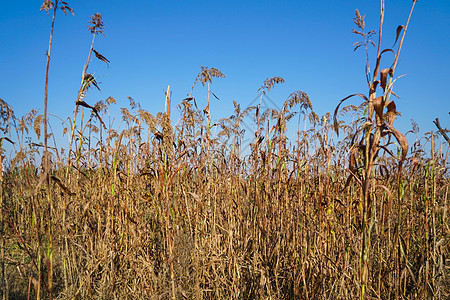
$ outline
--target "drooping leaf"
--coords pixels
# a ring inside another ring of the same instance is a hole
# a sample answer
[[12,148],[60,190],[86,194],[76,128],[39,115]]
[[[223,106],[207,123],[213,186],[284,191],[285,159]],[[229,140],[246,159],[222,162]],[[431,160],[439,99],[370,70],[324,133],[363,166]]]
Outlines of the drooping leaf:
[[70,191],[68,187],[67,189],[67,185],[66,187],[59,178],[53,175],[49,177],[51,178],[51,179],[56,182],[65,193],[70,196],[75,196],[76,194]]
[[3,137],[1,138],[0,139],[0,143],[3,144],[3,140],[5,140],[11,143],[12,144],[14,144],[14,142],[7,137]]
[[111,62],[102,55],[98,52],[96,50],[92,49],[96,57],[100,60],[106,63],[108,66],[109,68],[109,64]]
[[76,100],[76,105],[78,105],[88,108],[95,110],[96,109],[85,102],[81,100],[77,101]]
[[380,145],[381,150],[382,149],[392,157],[396,157],[395,156],[392,152],[392,151],[388,149],[385,145]]
[[393,134],[397,140],[400,145],[402,150],[401,154],[400,161],[404,161],[406,157],[408,150],[408,146],[409,148],[408,142],[406,138],[402,133],[392,126],[388,126],[390,130]]
[[106,131],[106,127],[96,108],[88,104],[82,100],[78,100],[77,102],[76,100],[76,105],[82,106],[88,108],[92,110],[99,120],[100,122],[103,126]]
[[391,53],[395,54],[395,51],[390,48],[388,48],[383,50],[382,50],[380,54],[380,56],[383,54],[389,52],[393,52]]
[[374,72],[374,80],[378,75],[379,69],[381,62],[382,55],[388,52],[392,52],[395,56],[396,55],[394,51],[393,50],[388,48],[389,49],[386,49],[382,50],[380,54],[377,58],[377,59]]
[[86,73],[84,77],[83,92],[87,89],[92,85],[94,85],[100,92],[100,89],[93,75],[88,73]]
[[349,165],[349,170],[354,174],[356,174],[358,169],[356,158],[359,149],[357,148],[359,147],[353,147],[350,152]]
[[393,46],[391,47],[394,47],[402,30],[403,29],[405,29],[405,26],[403,25],[399,25],[396,30],[396,38]]
[[374,92],[375,92],[377,87],[380,82],[377,80],[375,80],[375,82],[374,80],[370,86],[370,90]]
[[358,93],[355,94],[353,94],[346,97],[341,100],[340,101],[336,108],[334,112],[333,118],[334,122],[334,128],[338,136],[339,134],[339,124],[337,118],[338,111],[341,104],[346,100],[350,98],[355,96],[359,96],[365,100],[367,103],[368,99],[365,95]]

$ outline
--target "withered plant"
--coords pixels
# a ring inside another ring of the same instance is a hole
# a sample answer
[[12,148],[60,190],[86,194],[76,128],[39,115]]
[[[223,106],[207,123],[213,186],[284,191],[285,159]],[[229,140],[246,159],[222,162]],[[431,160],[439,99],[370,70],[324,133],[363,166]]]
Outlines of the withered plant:
[[[49,298],[53,299],[53,255],[52,224],[53,206],[50,188],[50,155],[48,152],[47,138],[48,140],[47,117],[48,89],[49,71],[54,26],[57,8],[60,8],[66,14],[70,12],[74,14],[73,9],[69,7],[67,2],[55,0],[55,2],[49,0],[45,0],[40,9],[44,10],[48,13],[53,8],[52,22],[50,34],[49,45],[46,55],[47,55],[44,98],[44,137],[43,135],[44,143],[44,153],[42,158],[44,171],[42,175],[45,179],[47,192],[47,210],[48,208],[47,217],[47,243],[46,256],[48,280],[48,286]],[[36,298],[40,299],[41,296],[40,292],[41,282],[41,265],[40,240],[39,233],[37,233],[38,247],[38,281],[37,285]]]
[[[313,110],[314,99],[310,99],[305,89],[288,94],[279,108],[262,109],[261,103],[245,107],[237,101],[220,97],[220,101],[234,109],[231,117],[215,119],[210,106],[210,97],[219,98],[210,88],[212,81],[225,76],[218,69],[202,67],[186,99],[173,99],[170,85],[161,96],[166,108],[160,112],[150,112],[140,100],[129,97],[127,105],[118,107],[114,97],[95,102],[87,101],[88,89],[100,87],[94,72],[88,70],[92,54],[109,65],[108,60],[93,47],[95,36],[104,30],[100,14],[92,15],[89,29],[93,37],[87,61],[83,69],[73,120],[60,118],[63,124],[62,135],[68,134],[71,141],[68,150],[58,146],[50,122],[33,110],[17,119],[8,103],[0,100],[0,141],[14,142],[11,158],[6,161],[0,189],[2,284],[4,298],[117,299],[363,299],[446,299],[450,296],[448,199],[450,183],[448,172],[449,147],[433,131],[421,135],[417,124],[413,123],[409,132],[404,135],[393,127],[398,114],[393,99],[396,67],[409,22],[391,35],[395,46],[385,50],[381,47],[381,31],[384,20],[384,4],[381,0],[380,28],[376,31],[366,31],[363,15],[356,11],[354,31],[363,39],[354,46],[365,51],[368,94],[355,94],[343,99],[334,112],[319,116]],[[262,96],[284,81],[280,76],[265,79],[258,92]],[[206,105],[194,97],[193,88],[200,84],[207,87]],[[364,100],[357,105],[341,105],[355,95]],[[373,43],[377,55],[371,69],[369,63]],[[87,109],[91,114],[80,117],[78,109]],[[42,135],[41,128],[45,123],[50,130]],[[49,138],[47,147],[37,141]],[[40,159],[49,152],[51,160]],[[49,222],[49,202],[53,208]]]

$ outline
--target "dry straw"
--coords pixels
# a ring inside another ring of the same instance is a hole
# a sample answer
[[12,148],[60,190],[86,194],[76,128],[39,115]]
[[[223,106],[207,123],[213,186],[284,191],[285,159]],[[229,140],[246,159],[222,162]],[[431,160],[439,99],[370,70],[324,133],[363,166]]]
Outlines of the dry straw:
[[[219,69],[202,67],[187,98],[174,106],[169,87],[164,94],[165,111],[152,115],[129,97],[129,105],[120,109],[120,119],[107,119],[117,102],[111,97],[90,106],[89,87],[100,87],[90,67],[91,55],[109,65],[109,60],[93,48],[95,36],[105,29],[100,13],[92,16],[88,31],[93,35],[86,64],[83,68],[73,119],[64,121],[63,133],[70,134],[70,149],[60,149],[46,116],[33,111],[17,119],[7,102],[0,99],[0,155],[5,141],[12,144],[14,154],[0,180],[1,274],[3,298],[116,299],[444,299],[450,298],[448,198],[449,194],[448,147],[430,132],[419,138],[417,123],[408,134],[416,134],[416,142],[408,146],[405,135],[394,128],[398,105],[389,96],[394,95],[395,71],[409,22],[398,27],[394,46],[384,50],[381,46],[385,4],[381,1],[380,27],[377,32],[365,30],[365,16],[356,10],[354,32],[363,39],[354,46],[366,50],[365,74],[369,94],[355,93],[338,102],[333,114],[317,115],[307,93],[298,90],[290,94],[279,110],[261,108],[261,104],[243,109],[236,101],[232,116],[214,121],[210,107],[210,96],[220,99],[211,89],[212,83],[226,76]],[[274,77],[265,80],[258,91],[267,94],[285,79]],[[205,106],[194,97],[193,89],[199,83],[207,88]],[[43,7],[46,11],[60,7],[70,12],[67,3],[45,1]],[[249,131],[245,124],[250,124],[255,133],[247,153],[242,148]],[[298,124],[297,139],[288,139],[288,129],[293,123]],[[369,50],[374,43],[378,51],[371,71]],[[353,98],[362,99],[360,104],[343,106]],[[388,60],[388,52],[395,54],[393,61]]]

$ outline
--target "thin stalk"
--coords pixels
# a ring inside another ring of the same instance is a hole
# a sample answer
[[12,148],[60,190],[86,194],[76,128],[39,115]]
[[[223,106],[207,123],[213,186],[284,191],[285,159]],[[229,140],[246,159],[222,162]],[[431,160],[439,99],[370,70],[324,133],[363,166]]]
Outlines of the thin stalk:
[[76,120],[79,106],[78,102],[80,101],[83,91],[84,81],[85,75],[89,65],[93,48],[93,45],[95,40],[96,32],[94,32],[93,35],[91,44],[87,60],[82,72],[80,88],[79,89],[76,102],[76,107],[74,113],[74,118],[72,124],[71,132],[71,136],[69,144],[68,159],[66,173],[66,177],[68,171],[72,146],[74,135]]
[[[47,130],[47,114],[48,92],[49,67],[51,54],[51,50],[53,34],[56,12],[58,4],[58,0],[56,0],[54,5],[53,12],[51,30],[47,55],[46,74],[45,81],[44,104],[44,164],[46,180],[46,189],[48,209],[49,214],[47,219],[48,235],[48,247],[47,251],[48,267],[48,282],[49,296],[50,300],[53,299],[53,293],[52,289],[53,285],[53,257],[52,253],[53,249],[52,240],[52,217],[53,209],[51,195],[49,176],[50,168],[50,164],[48,152],[47,137],[48,137]],[[41,270],[39,268],[39,280],[41,276],[40,272]],[[40,293],[37,295],[37,299],[40,299]]]
[[383,28],[385,9],[384,0],[380,0],[380,8],[381,6],[380,13],[380,17],[379,32],[378,37],[379,37],[378,41],[377,56],[377,60],[372,81],[375,82],[379,72],[381,56],[380,57],[381,52],[381,48],[382,30],[382,26]]

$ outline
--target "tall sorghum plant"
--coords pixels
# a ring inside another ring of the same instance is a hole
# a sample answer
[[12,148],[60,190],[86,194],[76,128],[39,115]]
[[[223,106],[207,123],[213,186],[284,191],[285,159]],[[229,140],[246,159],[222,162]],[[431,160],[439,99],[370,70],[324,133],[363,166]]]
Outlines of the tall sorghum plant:
[[[362,239],[360,262],[360,296],[363,300],[368,280],[368,268],[371,231],[375,222],[374,213],[375,204],[372,200],[371,191],[374,187],[388,189],[384,186],[373,184],[374,166],[380,150],[384,150],[391,154],[387,147],[391,144],[391,136],[396,139],[400,147],[400,153],[397,158],[398,162],[397,184],[398,190],[398,201],[401,201],[401,175],[402,165],[405,160],[408,149],[408,143],[405,136],[393,126],[397,113],[395,102],[390,99],[391,95],[396,96],[393,90],[394,83],[399,78],[394,78],[394,75],[405,36],[416,1],[414,0],[411,9],[406,25],[401,25],[397,28],[395,44],[402,33],[397,49],[390,48],[381,50],[382,31],[385,13],[385,7],[384,0],[380,0],[381,7],[376,61],[373,76],[370,72],[368,48],[370,44],[375,45],[371,38],[375,31],[365,32],[365,23],[364,18],[357,9],[354,22],[358,28],[352,31],[363,38],[362,42],[355,43],[355,50],[361,47],[365,47],[366,61],[366,78],[369,88],[369,98],[362,94],[353,94],[341,100],[334,113],[334,123],[336,132],[339,133],[339,127],[337,116],[340,105],[346,100],[354,96],[359,96],[365,100],[366,110],[363,124],[357,129],[351,151],[349,168],[353,176],[357,176],[362,188],[362,217],[361,221]],[[394,54],[394,60],[389,67],[382,69],[383,55],[389,52]],[[381,90],[381,95],[377,97],[377,91]],[[363,161],[359,166],[357,161]],[[387,141],[384,145],[381,140]]]
[[[52,219],[53,209],[50,186],[50,156],[48,152],[47,137],[48,139],[47,116],[48,92],[49,69],[54,26],[57,8],[62,9],[64,13],[71,12],[73,15],[73,9],[68,6],[67,2],[61,1],[61,5],[59,8],[59,1],[57,0],[54,3],[49,0],[45,0],[40,9],[44,10],[48,13],[53,8],[52,22],[51,27],[48,50],[46,54],[47,58],[45,78],[44,105],[44,152],[42,164],[44,171],[43,176],[45,176],[47,201],[47,208],[48,212],[47,221],[47,251],[46,255],[48,278],[48,287],[50,300],[53,298],[53,255],[52,232]],[[39,274],[37,294],[37,300],[40,296],[41,266],[40,259],[39,260]],[[38,251],[38,257],[40,257],[40,251]]]

